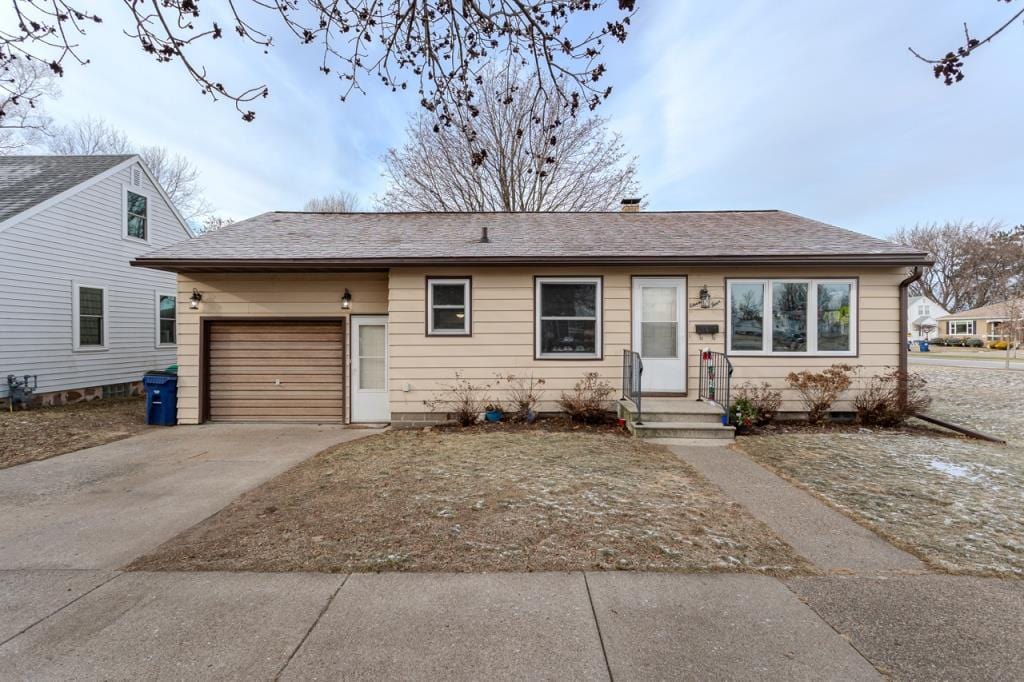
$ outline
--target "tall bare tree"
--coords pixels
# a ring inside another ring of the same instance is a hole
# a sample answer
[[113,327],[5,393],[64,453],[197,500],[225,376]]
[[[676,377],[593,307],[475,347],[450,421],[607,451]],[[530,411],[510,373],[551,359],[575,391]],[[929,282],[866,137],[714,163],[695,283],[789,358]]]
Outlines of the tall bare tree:
[[339,190],[338,192],[318,197],[311,198],[304,203],[303,211],[323,213],[345,213],[358,211],[360,202],[358,196],[354,193],[343,190]]
[[1024,225],[1008,229],[1001,223],[993,221],[981,223],[956,222],[921,224],[899,230],[891,240],[932,253],[935,263],[914,286],[914,293],[927,296],[951,312],[955,312],[1000,302],[1014,295],[1020,295],[1024,273]]
[[[383,159],[387,190],[378,200],[381,209],[391,211],[598,211],[614,209],[624,197],[638,194],[636,162],[626,151],[619,134],[609,132],[605,118],[580,116],[562,121],[562,112],[557,103],[538,101],[539,84],[532,78],[521,79],[513,72],[491,71],[488,78],[492,85],[476,104],[478,111],[470,128],[458,125],[438,126],[428,114],[414,114],[407,128],[407,141],[401,149],[390,149]],[[465,163],[469,156],[479,157],[477,165]]]
[[37,143],[40,138],[52,126],[52,119],[44,112],[43,99],[57,97],[60,93],[53,72],[42,62],[21,58],[9,61],[4,65],[0,59],[0,154],[18,153]]
[[138,154],[161,185],[182,216],[191,223],[197,225],[212,214],[212,207],[205,197],[201,186],[199,170],[185,155],[173,153],[161,146],[135,146],[125,133],[101,118],[89,117],[53,129],[44,141],[49,152],[56,154]]
[[[561,102],[566,115],[573,116],[581,108],[595,108],[611,91],[602,81],[608,68],[599,60],[607,40],[625,41],[636,0],[289,0],[285,1],[245,0],[217,4],[227,26],[219,24],[216,12],[200,15],[201,0],[126,1],[111,5],[109,11],[144,52],[158,62],[178,65],[210,98],[232,100],[245,121],[254,119],[251,103],[269,95],[268,85],[234,87],[219,77],[214,42],[230,37],[263,54],[276,46],[270,32],[275,28],[292,40],[318,51],[320,73],[340,79],[343,98],[369,80],[395,91],[416,87],[423,107],[446,125],[475,108],[479,91],[487,87],[479,72],[484,64],[500,61],[532,70],[544,98]],[[104,21],[87,0],[11,0],[14,26],[0,27],[0,68],[15,58],[31,57],[48,64],[55,74],[64,75],[66,63],[86,64],[87,26]]]

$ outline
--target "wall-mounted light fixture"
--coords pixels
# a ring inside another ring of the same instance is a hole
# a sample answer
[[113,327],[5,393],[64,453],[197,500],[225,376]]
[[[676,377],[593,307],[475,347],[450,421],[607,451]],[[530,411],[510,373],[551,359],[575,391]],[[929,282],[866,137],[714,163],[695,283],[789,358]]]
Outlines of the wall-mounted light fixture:
[[192,294],[189,300],[190,308],[194,310],[198,309],[203,297],[201,293],[194,287]]
[[341,305],[342,309],[348,310],[351,306],[352,296],[349,290],[346,288],[341,299]]
[[699,297],[697,301],[693,303],[690,307],[693,308],[709,309],[715,307],[721,303],[721,301],[713,301],[712,299],[707,285],[705,283],[701,288],[699,292]]

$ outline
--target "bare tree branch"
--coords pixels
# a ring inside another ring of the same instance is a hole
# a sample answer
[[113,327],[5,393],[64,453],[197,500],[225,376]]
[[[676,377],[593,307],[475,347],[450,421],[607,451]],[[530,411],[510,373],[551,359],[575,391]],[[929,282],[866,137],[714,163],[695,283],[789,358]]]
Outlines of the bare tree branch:
[[[964,76],[963,68],[965,59],[972,55],[976,50],[992,41],[1010,26],[1024,17],[1024,7],[1017,11],[1005,22],[982,39],[973,38],[966,21],[963,26],[964,32],[964,44],[940,58],[929,58],[924,56],[912,47],[907,48],[917,59],[932,65],[935,78],[940,79],[948,86],[963,80]],[[995,0],[1000,3],[1009,4],[1016,0]]]
[[311,198],[305,202],[303,210],[308,212],[329,213],[345,213],[359,211],[359,200],[357,195],[351,192],[341,190],[335,193],[319,197]]
[[39,139],[52,125],[52,119],[44,112],[43,99],[58,96],[59,92],[53,72],[39,61],[17,58],[0,67],[0,154],[9,154],[18,152],[37,143]]
[[[564,118],[564,109],[552,100],[538,100],[539,83],[531,76],[526,78],[492,69],[485,72],[485,80],[490,84],[476,104],[477,112],[471,125],[440,126],[427,113],[414,114],[407,130],[408,140],[401,149],[390,149],[383,160],[388,189],[377,201],[382,211],[603,211],[616,208],[623,197],[637,195],[636,159],[628,156],[619,135],[608,132],[606,119],[595,117]],[[466,157],[480,154],[480,164],[466,164]]]
[[[276,45],[268,29],[260,28],[260,19],[281,27],[301,44],[316,46],[320,55],[319,71],[341,79],[343,100],[354,91],[363,91],[363,80],[377,81],[394,92],[416,86],[422,105],[446,127],[467,114],[473,116],[484,84],[479,70],[502,55],[508,64],[533,71],[539,100],[558,102],[571,118],[583,107],[594,110],[612,91],[601,82],[608,69],[599,59],[608,40],[624,42],[635,10],[635,0],[318,0],[229,0],[227,7],[234,35],[242,42],[265,53]],[[195,55],[198,44],[224,39],[226,28],[200,14],[201,0],[122,0],[125,32],[147,54],[159,62],[177,64],[210,98],[232,100],[244,120],[251,121],[256,114],[248,105],[270,93],[266,84],[240,88],[223,83]],[[85,0],[11,0],[18,25],[0,31],[0,67],[19,56],[41,59],[62,76],[67,58],[86,65],[77,41],[85,37],[87,24],[102,21],[100,17],[79,7]]]

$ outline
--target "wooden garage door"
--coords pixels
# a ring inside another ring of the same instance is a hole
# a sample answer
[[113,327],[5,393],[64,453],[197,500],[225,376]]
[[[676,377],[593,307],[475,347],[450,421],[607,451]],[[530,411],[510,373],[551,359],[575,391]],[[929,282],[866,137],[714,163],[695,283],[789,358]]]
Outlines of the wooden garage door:
[[344,332],[343,321],[326,322],[308,321],[272,322],[244,321],[211,321],[207,329],[208,344],[208,418],[214,421],[271,421],[340,422],[344,420]]

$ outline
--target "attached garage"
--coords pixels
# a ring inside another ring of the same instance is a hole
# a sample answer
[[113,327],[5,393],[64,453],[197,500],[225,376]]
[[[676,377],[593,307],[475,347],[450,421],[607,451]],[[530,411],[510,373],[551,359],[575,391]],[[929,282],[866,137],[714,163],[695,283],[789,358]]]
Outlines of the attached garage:
[[204,325],[206,378],[206,418],[212,421],[265,422],[279,421],[302,422],[343,422],[345,418],[345,337],[344,319],[326,320],[206,320]]

